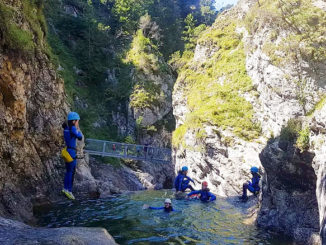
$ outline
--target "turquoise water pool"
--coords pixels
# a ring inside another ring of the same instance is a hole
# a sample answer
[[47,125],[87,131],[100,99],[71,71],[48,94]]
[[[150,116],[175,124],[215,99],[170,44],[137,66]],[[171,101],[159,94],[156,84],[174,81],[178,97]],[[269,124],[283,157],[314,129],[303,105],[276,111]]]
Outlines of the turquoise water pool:
[[[269,244],[278,245],[293,244],[291,241],[279,234],[272,233],[258,228],[253,225],[245,225],[243,222],[246,217],[246,210],[241,204],[237,205],[224,199],[218,198],[216,202],[212,203],[201,203],[200,201],[176,200],[173,197],[173,191],[147,191],[125,194],[106,199],[101,199],[84,201],[64,202],[59,203],[47,210],[37,210],[36,215],[39,219],[39,225],[49,227],[77,226],[98,227],[104,227],[116,240],[120,244],[260,244]],[[154,206],[163,206],[163,202],[165,198],[172,198],[173,206],[179,212],[165,213],[161,210],[143,210],[142,207],[144,203]]]

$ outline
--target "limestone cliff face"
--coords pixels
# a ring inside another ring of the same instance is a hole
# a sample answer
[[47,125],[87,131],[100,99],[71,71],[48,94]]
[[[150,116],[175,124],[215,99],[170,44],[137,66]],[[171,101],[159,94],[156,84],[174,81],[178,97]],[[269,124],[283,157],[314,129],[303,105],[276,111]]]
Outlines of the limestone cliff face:
[[31,219],[32,203],[37,199],[46,197],[51,198],[61,185],[63,166],[59,158],[59,151],[62,144],[61,127],[67,110],[64,94],[63,81],[58,78],[47,57],[41,52],[37,51],[29,57],[20,56],[19,52],[6,52],[1,46],[0,51],[0,194],[0,215],[26,219]]
[[316,175],[317,179],[316,184],[316,196],[318,203],[319,214],[320,234],[322,238],[322,244],[326,244],[326,231],[325,233],[326,225],[325,209],[326,207],[325,184],[326,174],[325,170],[326,166],[325,161],[325,144],[326,136],[325,125],[326,108],[325,106],[315,113],[310,122],[311,133],[310,137],[311,139],[311,146],[312,150],[315,154],[313,161],[313,165]]
[[[122,130],[120,135],[126,134],[136,139],[139,144],[144,144],[155,147],[170,147],[172,131],[174,128],[174,119],[172,113],[172,93],[173,85],[176,79],[171,69],[155,44],[158,40],[153,39],[147,32],[146,29],[159,28],[157,24],[151,20],[150,16],[146,15],[139,21],[143,23],[146,18],[146,24],[139,25],[144,27],[138,30],[134,37],[129,51],[126,56],[126,61],[135,66],[131,71],[130,78],[132,85],[132,89],[129,102],[124,105],[126,113],[113,113],[115,124]],[[174,167],[173,163],[165,164],[154,164],[150,162],[140,162],[134,165],[137,170],[137,174],[144,187],[158,189],[171,187],[172,180],[174,175]]]
[[[315,1],[304,1],[293,9],[287,4],[283,5],[277,1],[268,1],[259,4],[255,1],[240,1],[237,6],[221,14],[211,28],[201,34],[192,58],[181,71],[174,89],[173,100],[174,112],[177,122],[177,129],[174,134],[176,170],[187,164],[190,168],[189,175],[197,181],[197,189],[201,181],[205,180],[209,182],[213,191],[220,195],[231,196],[240,195],[242,183],[248,180],[250,166],[259,166],[263,176],[261,202],[257,221],[258,225],[286,232],[304,244],[320,242],[318,236],[320,222],[325,225],[324,176],[324,153],[323,146],[325,130],[324,118],[325,70],[325,59],[320,56],[315,56],[307,51],[313,46],[301,32],[313,30],[321,38],[325,30],[318,24],[323,23],[324,10]],[[315,24],[303,19],[300,13],[312,14],[308,9],[315,11],[318,20]],[[324,41],[320,42],[314,39],[316,51],[323,53],[326,46]],[[245,65],[245,72],[249,77],[249,87],[244,87],[247,80],[239,70],[240,63]],[[199,106],[194,105],[196,95],[206,102]],[[227,36],[234,39],[234,43],[229,43],[222,37]],[[196,84],[201,83],[202,74],[207,74],[201,88]],[[236,63],[232,58],[236,56],[242,62]],[[239,55],[242,45],[245,58]],[[295,16],[295,21],[288,16]],[[229,99],[228,94],[234,95]],[[211,90],[205,90],[205,86]]]
[[[186,126],[187,129],[182,137],[182,142],[175,149],[174,154],[176,162],[176,169],[179,169],[182,165],[186,165],[190,166],[190,176],[194,177],[197,183],[196,187],[199,188],[202,181],[205,180],[211,183],[211,189],[216,193],[222,196],[231,196],[238,195],[244,181],[250,177],[248,171],[252,165],[261,166],[258,153],[263,149],[263,145],[259,142],[265,139],[249,142],[240,137],[237,137],[228,125],[222,128],[220,122],[207,121],[200,124],[201,127]],[[244,9],[251,5],[246,2],[241,2],[238,6],[229,11],[224,12],[218,19],[214,25],[202,34],[203,38],[200,37],[193,55],[193,60],[190,61],[188,65],[191,75],[195,73],[199,74],[209,72],[204,69],[212,66],[211,63],[219,64],[225,61],[219,59],[220,55],[219,53],[223,48],[214,32],[230,32],[230,38],[235,36],[234,41],[236,45],[230,47],[231,53],[225,52],[232,60],[232,52],[241,49],[240,54],[243,62],[242,66],[245,65],[245,58],[244,51],[241,47],[245,41],[244,37],[245,31],[241,26],[229,21],[231,19],[244,18]],[[180,73],[176,84],[174,88],[173,99],[174,114],[176,119],[178,129],[190,123],[191,112],[202,108],[191,108],[189,98],[193,94],[199,97],[207,91],[195,91],[189,83],[187,71]],[[206,95],[213,97],[215,83],[223,86],[223,83],[235,82],[228,75],[222,72],[219,77],[214,74],[204,80],[204,86],[210,87],[212,95]],[[257,100],[250,91],[240,95],[250,101]],[[223,20],[227,20],[227,25],[235,25],[231,30],[225,30],[223,24]],[[220,98],[216,97],[214,106],[218,109]],[[205,118],[205,112],[202,117],[200,114],[199,117]],[[211,114],[215,115],[218,113],[214,111]],[[221,69],[220,66],[212,69]],[[199,135],[201,129],[203,136]],[[215,90],[222,89],[218,86]],[[255,119],[249,122],[254,123]]]

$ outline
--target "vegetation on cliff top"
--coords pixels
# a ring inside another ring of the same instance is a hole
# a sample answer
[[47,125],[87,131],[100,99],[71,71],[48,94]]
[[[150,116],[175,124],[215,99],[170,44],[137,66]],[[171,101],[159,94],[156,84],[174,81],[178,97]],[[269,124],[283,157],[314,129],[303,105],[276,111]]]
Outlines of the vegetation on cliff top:
[[264,45],[263,50],[270,58],[272,63],[282,69],[292,66],[296,74],[288,75],[284,78],[296,84],[296,95],[302,106],[305,114],[310,113],[307,108],[309,94],[306,92],[310,82],[306,79],[305,74],[311,70],[310,72],[318,76],[323,72],[319,64],[326,61],[326,13],[322,10],[314,5],[312,0],[291,0],[287,1],[277,0],[267,0],[255,5],[248,14],[245,21],[247,29],[252,34],[266,27],[272,30],[267,40]]
[[146,15],[141,18],[140,23],[141,29],[139,29],[133,39],[130,50],[127,54],[126,62],[130,62],[135,67],[134,84],[130,98],[130,105],[134,108],[144,109],[145,108],[150,108],[154,106],[159,106],[160,100],[162,93],[161,86],[155,83],[156,82],[150,79],[156,75],[162,75],[165,73],[172,73],[164,61],[162,54],[159,51],[157,46],[154,42],[158,43],[160,41],[159,36],[159,28],[156,23],[151,21],[150,15]]
[[[47,28],[45,20],[43,13],[43,5],[41,1],[32,0],[34,1],[22,0],[21,5],[16,8],[9,6],[4,3],[0,3],[0,32],[2,37],[2,44],[6,51],[13,50],[19,51],[24,54],[29,54],[34,51],[35,48],[40,48],[44,51],[48,51],[46,50],[46,42],[44,42],[44,37],[47,32]],[[28,26],[21,26],[21,19],[30,25]],[[19,7],[23,8],[21,12],[16,9]]]
[[[184,124],[177,128],[173,135],[173,146],[185,145],[184,139],[185,133],[189,130],[197,130],[197,137],[205,137],[205,132],[202,131],[204,125],[213,125],[221,128],[230,130],[236,135],[244,139],[249,140],[257,138],[260,133],[260,125],[255,122],[253,109],[251,104],[243,96],[243,94],[250,93],[253,89],[251,80],[246,71],[245,62],[245,55],[242,40],[242,35],[236,31],[236,24],[232,19],[224,20],[219,20],[210,28],[202,34],[198,40],[199,45],[209,48],[211,51],[210,57],[205,57],[203,62],[197,61],[193,59],[186,63],[181,62],[180,72],[178,83],[184,84],[189,112],[186,116]],[[185,60],[181,56],[180,60]],[[190,54],[184,53],[188,56]]]

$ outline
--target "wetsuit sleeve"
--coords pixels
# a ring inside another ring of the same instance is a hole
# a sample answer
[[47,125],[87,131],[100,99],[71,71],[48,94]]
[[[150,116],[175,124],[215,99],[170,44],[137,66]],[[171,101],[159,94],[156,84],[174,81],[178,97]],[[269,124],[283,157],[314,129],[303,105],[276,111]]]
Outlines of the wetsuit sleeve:
[[195,184],[194,180],[193,180],[189,177],[187,175],[188,180],[189,180]]
[[156,210],[160,210],[165,208],[163,207],[151,207],[150,205],[149,209]]
[[178,180],[179,174],[175,179],[174,184],[175,189],[176,187],[176,191],[178,191]]
[[83,137],[80,131],[79,132],[75,126],[74,126],[72,127],[71,128],[71,132],[78,140],[82,140],[82,136]]
[[178,185],[178,191],[181,191],[182,189],[182,182],[183,176],[178,176],[179,180]]
[[196,195],[194,194],[199,194],[200,192],[200,190],[196,190],[198,191],[192,191],[188,194],[187,195],[187,196]]
[[212,201],[216,200],[216,196],[213,194],[209,192],[208,192],[210,199],[210,201]]

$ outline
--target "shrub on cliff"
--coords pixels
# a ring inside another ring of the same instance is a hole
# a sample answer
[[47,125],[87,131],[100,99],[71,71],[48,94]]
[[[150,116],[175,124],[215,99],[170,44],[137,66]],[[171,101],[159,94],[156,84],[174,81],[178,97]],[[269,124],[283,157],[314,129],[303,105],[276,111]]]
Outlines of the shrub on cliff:
[[[198,40],[198,45],[211,50],[211,54],[204,58],[202,62],[191,60],[189,61],[179,69],[179,78],[178,83],[184,84],[184,89],[188,107],[190,112],[186,115],[186,119],[183,125],[176,129],[173,135],[173,143],[175,146],[184,145],[184,134],[189,130],[202,128],[205,124],[217,126],[224,130],[227,129],[231,131],[236,135],[247,140],[252,140],[256,138],[260,135],[260,125],[255,122],[253,109],[251,104],[241,95],[254,91],[250,77],[247,75],[244,48],[242,41],[242,35],[236,31],[237,23],[229,19],[217,21],[214,26],[203,33]],[[197,133],[198,137],[205,137],[205,134]],[[174,62],[179,65],[184,62]],[[186,60],[181,57],[179,60]]]
[[26,53],[33,51],[35,46],[33,39],[33,35],[31,31],[27,29],[23,29],[16,23],[17,21],[18,13],[14,8],[10,7],[3,3],[0,3],[0,33],[2,37],[1,40],[1,44],[9,49],[16,50]]
[[297,119],[290,119],[285,127],[282,128],[280,135],[280,139],[294,143],[297,148],[300,149],[301,152],[305,151],[309,149],[310,139],[310,128],[307,126],[303,126],[303,124],[301,120]]
[[302,129],[302,123],[300,120],[296,119],[291,119],[287,122],[286,126],[281,129],[280,138],[282,140],[293,142],[297,139],[299,131]]

